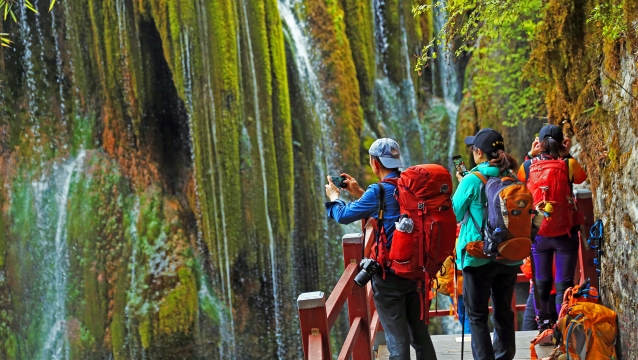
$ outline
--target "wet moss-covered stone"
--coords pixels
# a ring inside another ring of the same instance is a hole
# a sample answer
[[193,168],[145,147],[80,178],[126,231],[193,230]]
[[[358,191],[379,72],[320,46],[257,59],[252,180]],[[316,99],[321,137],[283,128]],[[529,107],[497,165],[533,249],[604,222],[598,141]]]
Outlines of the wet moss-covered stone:
[[[597,1],[576,0],[566,2],[550,1],[544,13],[538,38],[532,53],[531,64],[540,76],[538,84],[545,93],[550,123],[562,124],[566,133],[577,137],[582,148],[578,156],[588,175],[594,195],[595,215],[603,220],[606,230],[605,258],[616,260],[609,262],[603,261],[601,277],[601,293],[604,304],[617,311],[619,328],[619,358],[636,352],[635,326],[636,322],[635,301],[635,289],[626,287],[627,280],[635,275],[634,259],[629,254],[635,253],[635,240],[638,236],[635,227],[630,226],[635,211],[631,210],[634,199],[635,177],[624,170],[635,163],[635,133],[638,128],[636,103],[628,94],[628,86],[634,88],[638,78],[630,49],[635,48],[635,30],[628,30],[626,34],[618,34],[618,39],[603,39],[602,25],[632,28],[636,6],[625,1],[620,19],[607,16],[604,23],[586,22]],[[626,86],[618,86],[620,78]]]
[[324,90],[324,95],[332,112],[330,116],[334,124],[329,138],[336,140],[336,148],[329,150],[335,162],[339,164],[344,169],[359,169],[359,137],[363,123],[363,114],[360,104],[359,87],[354,63],[344,24],[343,10],[340,3],[336,1],[328,3],[316,0],[307,0],[306,5],[310,30],[316,45],[324,56],[322,60],[324,70],[318,74]]
[[376,134],[380,134],[374,98],[376,71],[376,55],[374,33],[374,25],[372,15],[372,2],[349,0],[341,0],[346,28],[345,30],[349,41],[355,66],[359,88],[361,107],[363,108],[365,119]]
[[179,278],[179,282],[176,287],[171,290],[166,297],[162,300],[159,311],[159,333],[169,335],[175,332],[181,332],[187,334],[192,331],[197,312],[198,304],[196,283],[192,273],[189,268],[183,267],[177,270],[177,274]]

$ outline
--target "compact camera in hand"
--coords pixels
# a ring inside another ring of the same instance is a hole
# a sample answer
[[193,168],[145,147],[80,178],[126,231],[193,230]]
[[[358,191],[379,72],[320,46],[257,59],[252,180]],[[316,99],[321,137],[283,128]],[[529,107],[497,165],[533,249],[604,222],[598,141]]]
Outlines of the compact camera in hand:
[[354,281],[359,287],[363,287],[369,282],[373,275],[379,273],[380,269],[380,265],[377,261],[367,258],[363,258],[360,263],[361,271],[357,275],[354,280]]

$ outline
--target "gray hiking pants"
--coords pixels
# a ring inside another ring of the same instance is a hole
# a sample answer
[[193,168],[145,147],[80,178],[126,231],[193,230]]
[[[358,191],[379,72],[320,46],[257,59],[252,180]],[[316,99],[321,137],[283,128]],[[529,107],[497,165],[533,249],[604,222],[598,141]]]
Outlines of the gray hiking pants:
[[436,360],[436,354],[429,334],[428,327],[423,320],[419,320],[421,315],[419,294],[417,290],[417,282],[399,277],[387,272],[385,280],[379,275],[374,275],[372,279],[372,286],[375,304],[380,320],[385,332],[386,344],[390,354],[389,360],[410,360],[410,344],[415,349],[418,360]]

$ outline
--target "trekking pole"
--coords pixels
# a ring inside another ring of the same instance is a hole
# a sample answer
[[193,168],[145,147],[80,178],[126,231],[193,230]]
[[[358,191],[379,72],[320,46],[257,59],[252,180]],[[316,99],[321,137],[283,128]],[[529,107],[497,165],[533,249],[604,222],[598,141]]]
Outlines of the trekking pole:
[[603,242],[604,230],[604,226],[601,219],[597,219],[595,223],[592,226],[590,232],[590,237],[588,240],[588,244],[590,248],[596,250],[596,256],[593,261],[596,266],[596,271],[598,280],[599,294],[599,303],[602,302],[602,295],[600,290],[601,264],[601,259],[603,252],[602,248]]
[[465,303],[464,301],[463,313],[462,330],[461,355],[461,360],[463,360],[464,352],[464,340],[465,318],[466,314]]
[[[454,279],[454,288],[456,304],[455,303],[456,309],[456,313],[459,314],[458,309],[458,293],[457,286],[458,288],[457,273],[457,267],[456,262],[453,263]],[[461,360],[463,360],[464,346],[464,341],[465,319],[466,314],[465,309],[465,303],[464,301],[463,314],[462,318],[459,316],[460,321],[461,319],[462,331],[461,353]]]

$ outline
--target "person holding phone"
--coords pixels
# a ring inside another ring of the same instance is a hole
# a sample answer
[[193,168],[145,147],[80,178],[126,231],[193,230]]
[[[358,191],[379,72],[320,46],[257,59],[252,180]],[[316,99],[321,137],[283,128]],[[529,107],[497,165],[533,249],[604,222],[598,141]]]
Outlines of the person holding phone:
[[[419,292],[416,281],[400,277],[387,270],[384,274],[378,273],[372,274],[373,297],[380,321],[385,331],[386,344],[390,354],[390,360],[410,359],[410,346],[414,347],[418,360],[436,360],[436,354],[429,334],[428,325],[420,319],[421,306]],[[325,185],[325,192],[330,201],[325,202],[327,215],[343,225],[367,218],[378,218],[379,198],[381,193],[380,186],[384,187],[385,199],[383,226],[387,241],[390,247],[400,212],[399,204],[394,194],[396,186],[387,182],[374,183],[364,191],[352,176],[343,173],[345,189],[358,199],[347,204],[339,198],[340,191],[330,176],[326,177],[329,183]],[[400,177],[400,170],[403,166],[398,144],[393,139],[383,138],[375,141],[369,148],[369,165],[379,180]]]
[[[456,248],[457,259],[456,260],[457,268],[462,270],[464,303],[472,334],[471,344],[474,359],[513,359],[516,352],[514,325],[514,315],[511,306],[520,261],[505,264],[494,260],[483,253],[483,238],[480,230],[476,228],[469,218],[484,219],[486,196],[482,180],[474,172],[479,172],[485,177],[496,177],[506,175],[517,168],[517,162],[505,150],[503,137],[495,129],[483,128],[474,136],[466,137],[465,143],[470,146],[476,166],[465,176],[458,172],[456,174],[459,184],[452,199],[454,211],[461,226]],[[490,340],[490,332],[488,328],[489,306],[490,298],[493,306],[494,340]]]
[[[574,285],[574,275],[578,256],[579,240],[578,233],[580,226],[584,222],[580,213],[574,210],[569,213],[572,225],[564,228],[561,233],[551,232],[542,226],[545,221],[553,221],[553,225],[564,220],[559,216],[552,220],[551,211],[539,211],[535,218],[535,228],[533,232],[537,232],[532,247],[532,254],[535,267],[534,284],[538,293],[538,307],[536,313],[539,331],[553,327],[553,321],[550,308],[554,307],[559,313],[565,290]],[[572,184],[579,184],[585,181],[587,176],[577,160],[571,157],[569,153],[571,142],[564,138],[562,129],[556,125],[545,125],[534,142],[525,162],[521,166],[518,172],[519,180],[527,183],[534,194],[530,181],[534,183],[541,174],[530,169],[534,163],[559,160],[567,170],[566,183],[554,185],[566,189],[571,194]],[[561,208],[573,207],[573,201],[568,198],[548,199],[559,201]],[[554,302],[550,304],[550,294],[554,286],[556,290],[556,297]],[[557,178],[558,173],[550,173],[550,177]],[[535,196],[534,203],[542,201]],[[552,209],[557,207],[556,203],[552,203]],[[552,270],[555,264],[555,272]]]

